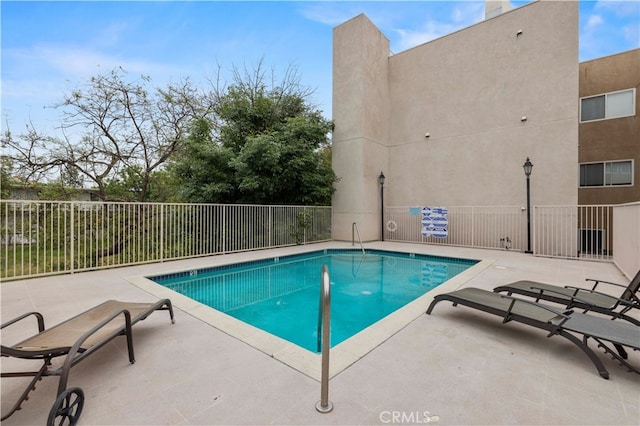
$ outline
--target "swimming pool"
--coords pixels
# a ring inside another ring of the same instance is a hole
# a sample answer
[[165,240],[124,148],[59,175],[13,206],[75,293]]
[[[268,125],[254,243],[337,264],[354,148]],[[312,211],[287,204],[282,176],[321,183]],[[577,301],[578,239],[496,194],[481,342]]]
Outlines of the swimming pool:
[[[142,290],[159,298],[170,298],[179,315],[183,313],[195,318],[223,333],[262,352],[266,355],[316,380],[321,378],[321,355],[263,330],[215,309],[149,279],[150,276],[185,274],[211,267],[232,267],[249,262],[266,260],[326,250],[352,250],[352,244],[341,242],[330,242],[303,246],[293,246],[274,249],[221,255],[189,260],[154,265],[151,273],[125,277],[125,279]],[[490,266],[496,260],[489,258],[478,259],[474,257],[468,259],[479,262],[423,295],[401,307],[358,333],[331,348],[330,377],[333,377],[369,353],[418,318],[422,317],[429,320],[425,314],[426,308],[435,295],[458,289],[480,272]],[[434,252],[451,252],[441,255],[460,257],[457,250],[421,245],[387,242],[370,248],[394,252],[408,256],[412,253],[430,255]],[[313,280],[317,290],[313,308],[316,316],[320,286],[320,269]],[[219,333],[203,336],[203,339],[220,338]],[[423,343],[428,344],[429,336],[425,334]],[[334,281],[334,272],[330,270],[331,280]],[[186,263],[191,266],[177,266]],[[335,312],[334,305],[331,313]]]
[[244,322],[313,352],[319,351],[317,330],[320,280],[322,264],[328,266],[331,282],[331,348],[339,344],[477,263],[479,261],[375,250],[362,251],[358,250],[324,250],[301,254],[292,255],[149,277],[152,281]]

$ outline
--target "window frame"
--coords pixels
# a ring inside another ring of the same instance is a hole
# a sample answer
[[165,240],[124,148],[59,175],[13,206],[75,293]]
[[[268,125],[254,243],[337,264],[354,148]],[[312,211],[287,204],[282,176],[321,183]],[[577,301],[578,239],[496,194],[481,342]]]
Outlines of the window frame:
[[[596,121],[600,121],[628,117],[632,117],[636,115],[636,88],[629,88],[615,91],[586,96],[580,98],[579,109],[579,123],[588,123]],[[630,114],[611,117],[607,115],[608,111],[608,95],[623,93],[624,92],[631,92],[632,102],[632,110]],[[582,120],[582,114],[583,100],[588,99],[595,98],[603,96],[605,100],[604,102],[605,106],[604,117],[586,120]]]
[[[599,188],[608,188],[629,187],[633,187],[635,184],[634,179],[635,163],[634,159],[622,159],[618,160],[598,161],[591,162],[587,162],[579,163],[578,172],[578,186],[580,189]],[[631,164],[630,177],[630,183],[620,184],[607,184],[607,164],[622,163],[627,163],[627,162]],[[583,165],[590,165],[593,164],[602,164],[603,174],[602,179],[603,185],[591,185],[583,186],[581,182],[581,170]]]

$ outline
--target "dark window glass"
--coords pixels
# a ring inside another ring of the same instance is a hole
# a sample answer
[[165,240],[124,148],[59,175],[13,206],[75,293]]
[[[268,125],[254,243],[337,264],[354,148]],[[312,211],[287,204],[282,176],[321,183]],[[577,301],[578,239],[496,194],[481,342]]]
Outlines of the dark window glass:
[[594,164],[584,164],[580,165],[580,187],[597,186],[604,186],[604,163],[596,163]]
[[582,99],[581,108],[581,121],[587,121],[605,118],[605,96],[604,95]]

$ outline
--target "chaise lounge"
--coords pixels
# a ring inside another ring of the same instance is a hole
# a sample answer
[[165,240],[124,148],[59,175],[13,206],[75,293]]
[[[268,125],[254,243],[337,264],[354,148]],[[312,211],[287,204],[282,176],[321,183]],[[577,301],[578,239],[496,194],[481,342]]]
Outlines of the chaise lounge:
[[[129,359],[131,363],[135,362],[131,327],[157,310],[169,310],[171,322],[175,323],[172,305],[170,299],[164,299],[154,303],[131,303],[109,300],[51,328],[45,329],[44,316],[37,312],[26,313],[1,325],[1,329],[17,323],[24,319],[32,316],[36,318],[38,325],[38,333],[12,346],[1,345],[1,356],[33,360],[40,360],[44,363],[38,371],[16,372],[2,372],[0,377],[34,377],[10,411],[2,416],[2,422],[19,409],[39,380],[46,376],[60,376],[56,399],[50,411],[47,425],[60,424],[76,424],[84,404],[84,393],[79,387],[67,388],[68,377],[71,368],[116,337],[122,335],[126,335]],[[51,360],[61,356],[66,356],[61,368],[53,368]]]
[[[595,282],[591,288],[584,288],[568,286],[560,286],[530,281],[520,281],[496,287],[493,291],[500,293],[504,292],[508,295],[517,294],[535,298],[536,301],[543,300],[564,305],[568,308],[576,307],[589,310],[614,317],[624,319],[640,327],[640,320],[626,314],[633,309],[640,309],[640,300],[638,293],[640,286],[640,269],[627,286],[602,280],[590,279],[585,280]],[[603,293],[596,290],[599,284],[605,284],[624,288],[622,294],[618,297]]]
[[[436,296],[425,313],[430,314],[437,303],[447,300],[452,302],[454,306],[463,305],[502,317],[503,323],[514,321],[548,331],[548,337],[556,335],[562,336],[573,343],[585,353],[593,363],[601,377],[608,379],[610,375],[602,362],[587,344],[590,338],[596,341],[599,347],[631,371],[640,374],[639,370],[626,361],[626,354],[622,355],[617,353],[608,346],[606,342],[619,346],[625,346],[636,350],[640,350],[640,327],[623,321],[612,321],[608,318],[600,317],[569,311],[562,311],[546,305],[531,301],[498,294],[493,292],[476,288],[466,288]],[[581,339],[572,333],[580,335]]]

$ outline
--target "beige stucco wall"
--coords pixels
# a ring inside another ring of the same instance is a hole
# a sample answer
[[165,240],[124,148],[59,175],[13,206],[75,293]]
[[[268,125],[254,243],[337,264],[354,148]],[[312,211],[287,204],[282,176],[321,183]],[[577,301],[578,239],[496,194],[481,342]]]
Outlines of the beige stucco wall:
[[615,264],[625,273],[630,280],[640,269],[640,246],[637,241],[640,241],[640,203],[631,203],[624,205],[620,205],[613,208],[613,219],[614,223],[613,232],[613,256]]
[[335,125],[332,150],[333,166],[339,179],[333,201],[333,216],[332,233],[335,239],[351,240],[353,222],[357,223],[363,240],[378,240],[380,217],[379,185],[376,180],[381,171],[388,169],[388,108],[388,69],[389,41],[364,15],[360,15],[334,29],[333,68],[333,118]]
[[333,107],[335,126],[333,138],[333,167],[340,179],[334,199],[333,238],[351,239],[351,222],[357,222],[364,240],[380,239],[380,196],[376,178],[382,169],[387,177],[384,196],[387,206],[454,205],[526,205],[525,179],[522,166],[528,155],[534,164],[531,186],[532,204],[577,204],[578,70],[578,6],[576,2],[543,2],[530,4],[404,52],[389,56],[387,40],[365,16],[361,15],[334,29],[334,74]]

